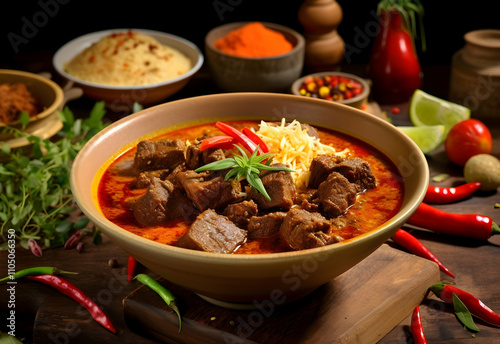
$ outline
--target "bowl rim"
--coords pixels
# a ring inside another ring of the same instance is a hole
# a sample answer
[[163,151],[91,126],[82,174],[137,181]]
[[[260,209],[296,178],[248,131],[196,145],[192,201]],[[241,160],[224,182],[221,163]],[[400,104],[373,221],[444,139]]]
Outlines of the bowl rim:
[[[64,93],[61,87],[55,82],[44,76],[37,74],[29,72],[17,70],[9,69],[0,69],[0,74],[5,75],[13,75],[20,76],[24,77],[28,79],[36,80],[50,87],[53,91],[55,96],[53,101],[51,105],[45,108],[44,110],[33,116],[30,116],[30,123],[46,117],[58,110],[64,100]],[[13,125],[19,123],[19,121],[14,121],[6,123],[0,122],[0,127],[8,125]]]
[[[147,88],[154,88],[169,85],[189,78],[195,74],[201,67],[204,61],[204,57],[201,51],[195,44],[188,40],[179,36],[164,32],[154,30],[135,28],[117,28],[97,31],[85,34],[75,38],[67,42],[57,50],[52,59],[52,63],[55,69],[61,76],[80,85],[102,89],[113,90],[141,90]],[[111,85],[101,84],[85,81],[75,77],[65,72],[62,64],[66,63],[80,53],[86,48],[97,42],[102,38],[113,33],[121,33],[131,31],[149,35],[153,37],[157,36],[167,38],[181,43],[196,52],[197,56],[197,61],[189,71],[175,78],[151,84],[137,85]],[[72,52],[72,57],[67,61],[60,61],[61,64],[57,63],[61,56],[68,48],[71,44],[80,43],[85,47],[77,51]]]
[[[319,76],[319,77],[335,75],[341,76],[353,79],[357,81],[363,85],[363,91],[359,94],[349,99],[331,101],[342,104],[348,104],[355,103],[369,97],[370,87],[369,83],[365,79],[354,74],[344,72],[332,71],[323,71],[325,72],[320,72],[308,74],[301,77],[293,82],[291,86],[291,92],[295,95],[305,97],[299,93],[298,90],[306,78],[311,77]],[[316,98],[315,99],[325,100],[326,99]]]
[[[238,21],[228,23],[212,28],[205,36],[205,48],[209,48],[214,51],[223,56],[237,60],[248,61],[253,61],[276,60],[282,59],[294,54],[299,51],[305,49],[305,40],[304,36],[295,30],[286,26],[272,22],[260,21]],[[246,57],[229,54],[222,51],[216,48],[212,43],[216,42],[210,42],[209,38],[222,30],[232,28],[236,29],[253,22],[260,22],[266,27],[275,30],[286,32],[297,38],[297,44],[295,44],[292,50],[283,54],[261,57]]]
[[[195,262],[201,258],[208,261],[219,262],[223,260],[226,265],[238,264],[241,262],[251,260],[257,264],[263,264],[267,262],[286,258],[299,259],[311,256],[320,256],[332,250],[342,250],[363,240],[370,240],[364,238],[376,238],[382,236],[391,229],[389,225],[398,219],[406,219],[415,211],[425,195],[427,188],[429,176],[429,171],[426,164],[416,164],[417,168],[422,170],[421,180],[425,185],[418,194],[411,195],[417,201],[402,208],[391,218],[381,225],[367,232],[350,239],[321,247],[303,250],[275,253],[258,254],[258,255],[229,254],[198,251],[162,244],[130,232],[105,218],[93,199],[91,203],[94,209],[90,210],[79,199],[75,170],[79,167],[81,159],[85,159],[93,145],[118,131],[130,121],[144,116],[150,112],[155,112],[160,107],[167,107],[171,104],[177,104],[195,101],[202,101],[207,98],[220,98],[237,96],[248,97],[276,97],[297,99],[297,95],[260,92],[236,92],[230,93],[212,94],[176,100],[147,108],[116,121],[92,137],[82,149],[74,160],[70,174],[70,182],[76,202],[80,208],[98,228],[103,225],[108,227],[102,231],[106,234],[108,228],[120,235],[135,241],[137,245],[159,254],[168,251],[169,257]],[[426,162],[425,157],[419,148],[408,136],[397,130],[389,122],[361,110],[333,102],[324,102],[325,106],[335,107],[340,106],[374,124],[394,128],[393,133],[410,146],[422,162]],[[309,102],[318,103],[316,99],[303,97],[300,101],[305,103]],[[96,175],[91,183],[95,184]],[[114,157],[108,157],[107,162]]]

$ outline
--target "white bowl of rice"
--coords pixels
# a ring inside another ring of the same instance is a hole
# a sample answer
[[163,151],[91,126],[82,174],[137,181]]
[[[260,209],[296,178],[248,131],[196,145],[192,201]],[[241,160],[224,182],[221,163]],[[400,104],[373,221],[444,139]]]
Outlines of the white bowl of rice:
[[109,108],[121,111],[129,111],[135,102],[145,106],[156,104],[169,97],[181,90],[201,67],[204,59],[202,53],[196,45],[185,39],[171,34],[156,31],[141,29],[115,29],[91,33],[77,38],[67,43],[58,50],[53,58],[53,64],[56,71],[64,78],[82,88],[87,97],[97,100],[104,100]]

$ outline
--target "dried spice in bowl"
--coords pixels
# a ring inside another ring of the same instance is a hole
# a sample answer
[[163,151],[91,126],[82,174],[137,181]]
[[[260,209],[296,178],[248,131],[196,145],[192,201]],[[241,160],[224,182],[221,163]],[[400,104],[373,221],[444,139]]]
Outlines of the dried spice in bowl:
[[299,88],[299,93],[302,95],[315,98],[337,101],[350,99],[362,93],[364,89],[363,85],[355,80],[344,76],[334,75],[325,75],[323,76],[310,76],[306,77]]
[[22,83],[5,83],[0,85],[0,122],[7,123],[13,122],[18,120],[22,112],[28,113],[28,115],[33,116],[37,114],[41,111],[41,106],[28,89],[26,85]]
[[230,32],[225,36],[219,39],[215,43],[215,47],[225,53],[241,57],[265,57],[285,54],[293,49],[293,45],[286,39],[284,35],[277,31],[266,27],[261,22],[252,22]]

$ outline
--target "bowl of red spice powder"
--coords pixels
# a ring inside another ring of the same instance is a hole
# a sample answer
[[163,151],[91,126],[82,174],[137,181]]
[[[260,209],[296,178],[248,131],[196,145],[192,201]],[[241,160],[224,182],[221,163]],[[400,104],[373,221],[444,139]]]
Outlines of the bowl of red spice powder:
[[246,91],[265,92],[279,92],[289,90],[292,83],[301,75],[303,67],[305,46],[305,39],[301,34],[287,27],[278,24],[262,22],[236,22],[223,25],[213,29],[205,36],[205,55],[212,79],[217,87],[226,92],[242,92]]

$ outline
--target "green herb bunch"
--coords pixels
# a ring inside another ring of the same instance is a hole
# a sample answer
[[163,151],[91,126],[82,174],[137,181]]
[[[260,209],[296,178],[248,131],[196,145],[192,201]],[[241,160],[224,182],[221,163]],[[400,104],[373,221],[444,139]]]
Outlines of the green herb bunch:
[[[232,178],[236,180],[245,179],[256,191],[261,193],[266,199],[271,200],[259,176],[260,170],[287,171],[294,172],[294,170],[284,167],[269,166],[272,161],[272,153],[268,153],[257,155],[258,149],[256,149],[249,158],[243,149],[236,145],[234,145],[239,151],[241,155],[234,154],[232,158],[228,158],[210,163],[195,170],[195,172],[199,172],[207,170],[220,170],[231,169],[226,175],[224,179],[226,181]],[[261,163],[267,159],[266,164]]]
[[[0,158],[6,162],[0,163],[0,241],[3,239],[0,249],[6,249],[6,235],[8,229],[14,229],[17,239],[24,248],[28,248],[28,239],[43,240],[44,247],[58,247],[63,245],[69,237],[72,231],[86,228],[89,220],[85,218],[78,220],[70,220],[69,216],[77,210],[73,200],[69,180],[71,164],[77,154],[87,141],[104,127],[103,118],[105,114],[104,102],[97,102],[92,109],[88,118],[84,119],[75,119],[71,110],[67,107],[58,113],[63,123],[63,127],[55,140],[47,140],[25,133],[18,129],[10,127],[6,127],[3,131],[12,133],[17,137],[25,137],[33,146],[29,157],[19,150],[11,150],[8,144],[2,144]],[[97,229],[87,229],[94,233],[94,242],[98,243],[100,239]],[[26,125],[30,119],[25,116],[21,116],[20,123]]]

